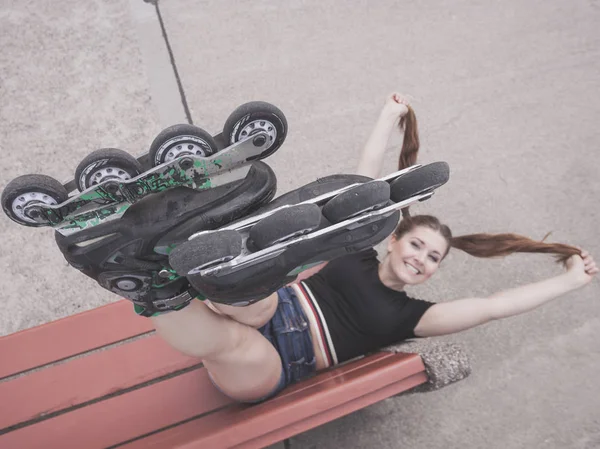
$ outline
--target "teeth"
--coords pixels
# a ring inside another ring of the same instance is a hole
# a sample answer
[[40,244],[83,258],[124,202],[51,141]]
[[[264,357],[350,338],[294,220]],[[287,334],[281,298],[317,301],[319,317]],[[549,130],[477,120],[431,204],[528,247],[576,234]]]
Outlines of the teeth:
[[413,266],[407,263],[404,264],[412,271],[412,272],[416,274],[420,274],[420,271]]

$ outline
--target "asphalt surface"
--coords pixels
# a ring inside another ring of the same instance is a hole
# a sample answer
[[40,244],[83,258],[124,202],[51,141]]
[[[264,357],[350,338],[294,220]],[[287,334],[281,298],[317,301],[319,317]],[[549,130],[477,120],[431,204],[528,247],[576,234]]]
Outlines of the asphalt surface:
[[[539,239],[552,230],[549,240],[580,245],[600,259],[598,233],[600,174],[598,150],[600,111],[600,5],[596,0],[548,1],[428,2],[238,1],[160,0],[158,6],[139,0],[0,1],[0,190],[17,175],[41,172],[62,181],[72,178],[75,167],[93,149],[115,146],[139,156],[165,126],[190,120],[216,135],[235,106],[251,100],[267,100],[283,110],[289,122],[289,135],[283,147],[266,161],[277,172],[279,194],[328,174],[352,172],[385,96],[396,89],[410,96],[420,124],[422,163],[443,160],[451,165],[451,180],[435,196],[412,211],[436,214],[458,235],[474,232],[515,232]],[[592,284],[527,314],[447,338],[460,343],[472,356],[473,374],[466,380],[437,392],[389,399],[291,439],[295,448],[517,448],[530,447],[591,449],[600,447],[600,343],[600,287],[597,279]],[[70,267],[59,252],[50,229],[20,227],[1,214],[0,225],[4,251],[0,252],[0,287],[4,293],[0,333],[4,335],[120,299]],[[438,301],[489,294],[559,273],[562,269],[546,256],[519,255],[503,259],[479,260],[454,251],[430,284],[411,291],[415,296]],[[392,138],[386,157],[387,171],[393,171],[401,138]]]

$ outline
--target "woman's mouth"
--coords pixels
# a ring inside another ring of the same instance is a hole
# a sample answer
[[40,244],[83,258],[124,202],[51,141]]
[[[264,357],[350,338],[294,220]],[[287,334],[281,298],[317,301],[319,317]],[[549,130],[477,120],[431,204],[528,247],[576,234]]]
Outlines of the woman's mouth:
[[421,274],[420,270],[417,269],[417,268],[410,264],[406,262],[405,261],[405,265],[408,269],[408,270],[417,275]]

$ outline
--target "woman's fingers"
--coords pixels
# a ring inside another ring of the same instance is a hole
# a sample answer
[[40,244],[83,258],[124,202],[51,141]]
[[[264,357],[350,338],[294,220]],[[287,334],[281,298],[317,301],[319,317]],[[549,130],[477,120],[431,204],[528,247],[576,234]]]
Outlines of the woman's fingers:
[[591,254],[587,251],[580,247],[576,246],[576,247],[580,252],[580,256],[583,261],[583,268],[586,274],[590,276],[597,274],[600,270]]
[[391,94],[391,99],[397,103],[399,104],[403,104],[408,106],[408,102],[404,97],[404,96],[399,93],[395,92],[396,93]]
[[583,268],[586,274],[591,276],[597,274],[600,270],[591,254],[587,251],[580,247],[576,246],[576,247],[580,252],[580,256],[583,261]]
[[584,259],[584,269],[589,275],[594,274],[598,272],[598,268],[595,261],[594,260],[591,256],[589,256]]

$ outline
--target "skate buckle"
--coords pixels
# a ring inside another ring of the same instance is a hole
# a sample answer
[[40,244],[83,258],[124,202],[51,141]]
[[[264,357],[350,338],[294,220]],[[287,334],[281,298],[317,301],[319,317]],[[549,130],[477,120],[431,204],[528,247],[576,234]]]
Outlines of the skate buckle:
[[188,289],[188,291],[173,297],[161,300],[152,301],[152,305],[158,310],[165,310],[174,308],[192,300],[196,295],[196,293],[192,294]]

